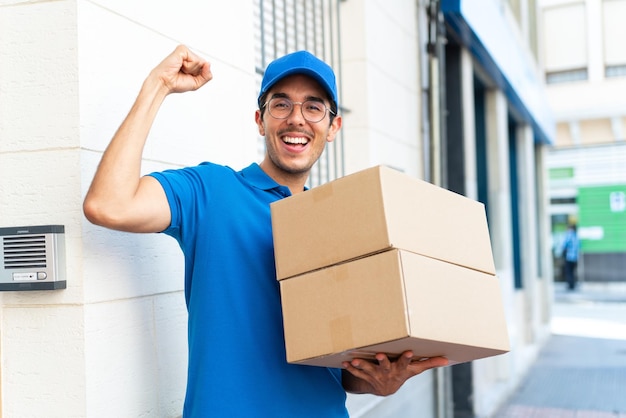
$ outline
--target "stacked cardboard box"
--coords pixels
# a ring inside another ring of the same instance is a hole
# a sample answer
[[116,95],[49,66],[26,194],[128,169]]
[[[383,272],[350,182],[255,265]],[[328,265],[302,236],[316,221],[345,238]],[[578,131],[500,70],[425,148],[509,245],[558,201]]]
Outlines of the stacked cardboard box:
[[380,351],[395,357],[407,350],[413,350],[418,357],[446,356],[452,364],[505,353],[510,348],[499,284],[495,271],[484,206],[480,203],[383,166],[378,166],[345,177],[271,204],[277,276],[280,281],[288,362],[340,368],[342,361],[358,358],[371,358]]

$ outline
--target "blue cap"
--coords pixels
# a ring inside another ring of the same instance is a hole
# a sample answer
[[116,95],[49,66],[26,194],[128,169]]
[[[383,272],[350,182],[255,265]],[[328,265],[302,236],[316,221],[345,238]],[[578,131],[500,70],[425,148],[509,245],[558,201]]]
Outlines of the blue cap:
[[302,50],[284,56],[275,60],[268,65],[265,71],[258,99],[259,107],[261,98],[272,86],[287,76],[295,74],[303,74],[311,77],[317,81],[327,92],[336,105],[338,104],[335,74],[330,66],[307,51]]

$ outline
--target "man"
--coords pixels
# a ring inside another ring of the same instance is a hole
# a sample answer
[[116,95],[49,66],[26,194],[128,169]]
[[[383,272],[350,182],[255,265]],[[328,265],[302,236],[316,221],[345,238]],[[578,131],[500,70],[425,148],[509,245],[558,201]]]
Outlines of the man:
[[266,138],[266,155],[260,164],[253,164],[238,172],[226,167],[210,163],[140,177],[142,150],[160,105],[169,93],[196,90],[212,79],[210,64],[181,45],[154,69],[145,80],[133,107],[106,149],[84,202],[84,214],[93,223],[114,229],[132,232],[163,232],[177,239],[185,255],[185,294],[188,312],[189,365],[184,417],[312,417],[348,417],[345,405],[346,391],[387,395],[393,393],[409,378],[431,368],[447,364],[443,357],[414,362],[409,351],[392,363],[383,353],[377,356],[377,363],[356,359],[344,365],[344,370],[286,364],[279,290],[275,275],[269,203],[303,191],[311,168],[324,150],[326,143],[333,141],[342,124],[341,116],[337,114],[336,76],[328,65],[303,50],[270,63],[264,76],[255,119],[260,134]]
[[562,252],[563,256],[564,264],[563,266],[564,276],[567,283],[567,289],[571,291],[575,290],[577,282],[577,267],[579,255],[579,248],[580,246],[577,234],[577,228],[575,224],[570,224],[565,235]]

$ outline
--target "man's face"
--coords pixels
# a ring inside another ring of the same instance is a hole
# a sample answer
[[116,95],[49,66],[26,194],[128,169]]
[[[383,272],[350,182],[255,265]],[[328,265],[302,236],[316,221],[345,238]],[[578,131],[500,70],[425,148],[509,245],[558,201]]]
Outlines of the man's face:
[[[265,107],[263,111],[257,110],[255,118],[260,134],[265,137],[266,147],[266,155],[261,165],[268,175],[279,181],[290,176],[307,176],[311,169],[322,153],[327,142],[332,142],[341,125],[341,116],[336,116],[331,124],[328,110],[320,122],[309,122],[304,118],[300,104],[295,104],[290,115],[284,119],[274,118]],[[325,90],[313,79],[304,75],[295,74],[284,78],[269,90],[266,101],[276,97],[283,97],[297,103],[309,100],[320,101],[330,109],[330,103],[326,97]]]

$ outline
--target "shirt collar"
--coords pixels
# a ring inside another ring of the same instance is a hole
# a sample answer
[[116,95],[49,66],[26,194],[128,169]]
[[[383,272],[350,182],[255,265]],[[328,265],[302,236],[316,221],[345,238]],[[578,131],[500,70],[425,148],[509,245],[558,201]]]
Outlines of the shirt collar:
[[[284,195],[287,196],[291,195],[290,189],[286,186],[279,184],[263,171],[263,170],[257,163],[253,163],[241,171],[243,177],[244,177],[255,187],[262,190],[269,190],[276,189]],[[304,186],[304,191],[309,190],[307,186]]]
[[262,190],[268,190],[280,188],[286,186],[282,186],[275,181],[261,169],[261,167],[257,163],[253,163],[241,171],[242,176],[246,178],[247,181],[255,187]]

